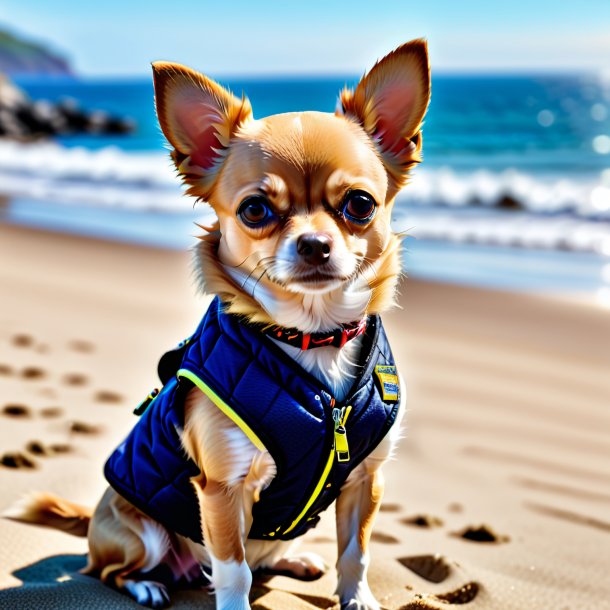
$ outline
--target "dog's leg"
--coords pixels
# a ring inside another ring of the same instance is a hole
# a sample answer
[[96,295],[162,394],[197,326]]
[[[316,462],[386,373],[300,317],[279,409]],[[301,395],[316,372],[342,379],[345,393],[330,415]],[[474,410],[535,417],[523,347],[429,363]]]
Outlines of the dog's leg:
[[212,573],[212,584],[216,593],[216,605],[218,610],[246,610],[250,608],[248,599],[252,578],[252,574],[245,555],[245,540],[252,523],[252,507],[262,487],[267,484],[275,474],[275,464],[267,452],[258,450],[238,427],[200,392],[196,388],[187,397],[185,404],[185,428],[182,438],[185,449],[198,465],[202,474],[192,481],[199,501],[203,539],[210,558]]
[[215,590],[217,610],[246,610],[250,608],[248,597],[252,581],[252,574],[245,557],[244,481],[229,483],[217,481],[207,478],[199,478],[193,481],[197,491],[201,511],[204,542],[211,558],[212,568],[212,582]]
[[338,548],[338,559],[337,564],[338,578],[337,593],[340,597],[342,610],[379,610],[380,606],[371,592],[367,580],[367,572],[369,561],[368,547],[372,526],[383,495],[383,476],[377,461],[367,464],[366,460],[350,477],[343,487],[337,501],[336,512]]
[[337,535],[338,543],[338,559],[337,563],[338,577],[337,593],[340,597],[342,610],[379,610],[379,605],[370,590],[367,580],[367,571],[369,562],[368,547],[373,524],[383,497],[384,481],[381,467],[393,454],[402,435],[402,420],[405,414],[406,396],[404,380],[400,375],[401,399],[395,421],[389,432],[363,463],[352,472],[343,487],[336,504]]
[[140,604],[153,608],[164,608],[170,604],[169,594],[165,584],[152,580],[147,580],[145,574],[163,562],[171,545],[168,533],[161,525],[146,516],[111,489],[108,489],[96,509],[89,528],[89,559],[87,567],[83,569],[83,573],[99,575],[101,581],[126,593]]

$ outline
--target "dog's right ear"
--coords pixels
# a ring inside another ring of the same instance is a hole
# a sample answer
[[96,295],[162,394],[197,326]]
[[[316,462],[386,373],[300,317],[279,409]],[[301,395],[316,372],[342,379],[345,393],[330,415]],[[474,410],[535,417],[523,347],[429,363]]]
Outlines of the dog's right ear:
[[229,91],[205,76],[179,64],[164,62],[153,62],[153,73],[157,116],[163,133],[175,150],[172,155],[178,169],[186,182],[192,185],[188,193],[205,198],[209,195],[219,168],[222,164],[232,136],[240,125],[252,118],[251,104],[246,97],[238,98]]

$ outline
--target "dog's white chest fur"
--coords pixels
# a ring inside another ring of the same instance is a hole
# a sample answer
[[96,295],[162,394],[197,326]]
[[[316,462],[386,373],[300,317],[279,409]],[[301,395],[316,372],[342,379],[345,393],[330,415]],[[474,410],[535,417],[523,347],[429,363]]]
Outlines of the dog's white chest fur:
[[[244,288],[248,289],[251,283],[251,295],[259,300],[276,324],[287,327],[295,327],[306,333],[335,328],[342,323],[348,323],[362,319],[371,297],[371,290],[363,277],[357,282],[327,293],[317,294],[307,294],[289,293],[279,300],[274,294],[264,290],[259,283],[239,269],[224,267],[228,274]],[[359,372],[358,358],[362,343],[362,336],[358,336],[340,348],[330,346],[304,350],[275,340],[277,345],[290,357],[307,371],[326,385],[335,399],[340,401],[345,398]]]
[[345,398],[355,379],[360,371],[360,367],[357,363],[362,341],[362,335],[345,344],[342,348],[332,347],[319,347],[309,350],[305,350],[274,340],[276,344],[303,368],[327,386],[336,400],[341,401]]

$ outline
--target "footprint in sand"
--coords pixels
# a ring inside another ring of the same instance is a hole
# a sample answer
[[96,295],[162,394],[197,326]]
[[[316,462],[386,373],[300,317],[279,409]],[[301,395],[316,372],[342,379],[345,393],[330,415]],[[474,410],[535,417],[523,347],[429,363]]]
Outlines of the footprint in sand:
[[399,512],[403,509],[402,508],[399,504],[393,503],[382,503],[379,509],[381,513],[382,512],[394,513]]
[[53,399],[57,398],[58,393],[57,392],[54,388],[46,387],[44,388],[40,388],[39,393],[40,395],[45,397],[46,398]]
[[86,375],[79,373],[69,373],[63,376],[63,381],[64,383],[71,386],[85,386],[88,382],[88,378]]
[[477,526],[467,526],[462,531],[454,532],[451,535],[475,542],[484,543],[502,543],[507,542],[511,539],[507,536],[498,534],[489,526],[484,524]]
[[399,539],[389,534],[377,531],[372,531],[370,539],[374,542],[378,542],[384,544],[395,544],[400,542]]
[[453,502],[448,505],[447,510],[452,513],[459,513],[463,512],[464,508],[460,503],[456,502]]
[[34,366],[30,366],[25,368],[21,371],[21,375],[24,379],[31,380],[38,380],[43,378],[46,376],[46,372],[42,369]]
[[480,588],[478,582],[471,582],[467,583],[458,589],[447,593],[433,595],[432,598],[448,604],[466,604],[474,600],[478,593]]
[[12,343],[15,347],[22,348],[35,348],[35,351],[39,353],[48,353],[50,347],[46,344],[42,343],[35,345],[35,341],[33,337],[25,333],[20,333],[12,337]]
[[97,402],[108,403],[118,403],[123,401],[123,396],[117,393],[111,391],[105,390],[100,390],[95,393],[94,398]]
[[312,544],[313,543],[336,543],[336,539],[333,538],[329,536],[318,536],[311,539]]
[[68,453],[72,451],[72,447],[67,444],[53,444],[47,445],[37,440],[31,440],[26,446],[26,451],[34,455],[42,457],[50,457],[55,455]]
[[446,580],[451,573],[452,568],[446,558],[439,554],[433,555],[427,555],[409,556],[396,559],[399,563],[427,581],[438,584]]
[[55,443],[48,446],[50,450],[51,450],[53,454],[64,454],[73,452],[73,447],[71,445],[62,443]]
[[0,363],[0,375],[4,376],[8,376],[12,375],[14,371],[13,371],[12,367],[6,364]]
[[31,416],[31,409],[25,405],[13,403],[14,404],[8,404],[3,407],[2,412],[3,415],[14,418],[27,418]]
[[428,528],[439,527],[443,525],[443,521],[439,518],[431,515],[424,514],[420,514],[409,517],[400,520],[401,523],[409,526],[413,526],[423,528]]
[[23,333],[12,336],[12,342],[14,346],[24,348],[30,347],[34,344],[34,339],[30,335]]
[[49,407],[45,407],[40,410],[40,415],[44,418],[49,419],[61,417],[63,413],[63,408],[56,406]]
[[34,455],[42,456],[46,456],[50,455],[50,451],[42,442],[38,441],[30,441],[26,446],[26,450],[30,453]]
[[73,350],[82,353],[90,353],[94,351],[94,345],[88,341],[79,339],[75,339],[68,343],[68,347]]
[[0,455],[0,465],[8,468],[17,469],[33,469],[37,467],[36,463],[26,455],[20,452],[11,452]]
[[460,605],[468,604],[475,599],[481,588],[479,583],[472,581],[455,590],[446,593],[438,594],[416,595],[417,599],[402,607],[398,610],[438,610],[439,606],[433,605],[428,602],[439,602],[443,604]]
[[73,420],[70,424],[70,432],[79,434],[88,435],[94,435],[98,434],[103,430],[100,426],[80,421]]

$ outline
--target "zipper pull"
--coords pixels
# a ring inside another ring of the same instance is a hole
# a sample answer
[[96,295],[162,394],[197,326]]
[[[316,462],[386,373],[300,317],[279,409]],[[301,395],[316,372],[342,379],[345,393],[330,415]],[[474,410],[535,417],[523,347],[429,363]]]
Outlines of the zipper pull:
[[159,393],[159,388],[154,388],[149,394],[133,411],[134,415],[140,416],[146,411],[148,407],[153,401]]
[[350,458],[348,441],[345,427],[345,423],[351,411],[352,407],[333,408],[332,415],[335,423],[334,438],[335,451],[337,455],[338,462],[347,462]]

